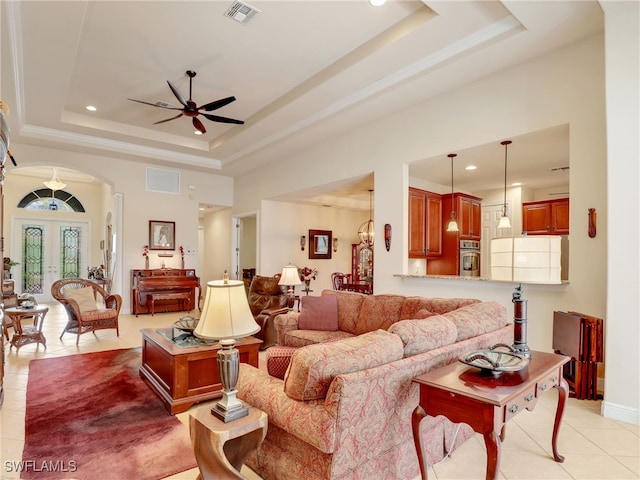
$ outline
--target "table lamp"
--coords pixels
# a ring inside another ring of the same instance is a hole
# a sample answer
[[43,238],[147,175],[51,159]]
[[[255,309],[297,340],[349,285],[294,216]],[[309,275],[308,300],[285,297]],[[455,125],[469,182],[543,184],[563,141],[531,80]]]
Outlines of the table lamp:
[[522,298],[522,284],[561,284],[561,236],[550,236],[536,235],[530,236],[497,238],[491,239],[491,280],[515,282],[519,283],[511,297],[514,304],[514,353],[530,358],[531,352],[527,342],[527,300]]
[[236,398],[236,387],[239,374],[239,351],[234,347],[236,339],[242,338],[257,333],[260,329],[251,312],[246,296],[244,282],[237,280],[229,280],[225,271],[224,279],[207,282],[207,289],[200,319],[194,332],[196,336],[206,339],[220,340],[221,349],[217,352],[217,358],[219,373],[223,387],[221,399],[217,402],[211,410],[212,414],[226,423],[248,415],[248,411],[244,404]]
[[302,284],[298,271],[297,267],[290,264],[283,268],[280,279],[278,283],[279,285],[288,286],[287,295],[287,308],[292,309],[295,301],[294,290],[296,285]]

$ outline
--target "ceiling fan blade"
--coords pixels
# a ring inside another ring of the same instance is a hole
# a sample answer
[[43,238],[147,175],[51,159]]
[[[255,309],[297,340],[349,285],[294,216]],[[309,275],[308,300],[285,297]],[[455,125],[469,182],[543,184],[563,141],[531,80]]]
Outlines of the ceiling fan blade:
[[212,121],[216,122],[225,123],[235,124],[239,124],[241,125],[245,123],[244,121],[215,115],[206,114],[202,114],[203,116]]
[[226,98],[211,102],[202,106],[198,107],[198,110],[202,110],[209,111],[215,110],[227,105],[237,99],[233,96],[231,96]]
[[204,126],[200,120],[196,117],[193,117],[193,121],[192,121],[195,128],[203,134],[206,133],[206,130]]
[[187,101],[176,87],[169,81],[167,81],[168,84],[170,88],[175,96],[185,108],[189,108]]
[[156,103],[152,103],[144,101],[128,98],[128,100],[144,104],[161,108],[176,110],[182,110],[182,108],[181,108],[170,106],[161,105]]
[[183,114],[181,113],[176,116],[166,119],[156,122],[152,123],[155,125],[155,124],[159,124],[167,122],[181,117]]

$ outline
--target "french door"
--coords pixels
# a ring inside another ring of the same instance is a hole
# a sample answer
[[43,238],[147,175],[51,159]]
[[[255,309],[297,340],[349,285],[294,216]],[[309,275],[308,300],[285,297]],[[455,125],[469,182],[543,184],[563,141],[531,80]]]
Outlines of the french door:
[[87,268],[89,250],[87,238],[88,222],[59,221],[36,219],[19,218],[14,220],[14,238],[12,244],[13,255],[20,263],[14,270],[16,293],[33,295],[40,304],[55,301],[51,296],[51,284],[61,278],[69,278],[82,277]]

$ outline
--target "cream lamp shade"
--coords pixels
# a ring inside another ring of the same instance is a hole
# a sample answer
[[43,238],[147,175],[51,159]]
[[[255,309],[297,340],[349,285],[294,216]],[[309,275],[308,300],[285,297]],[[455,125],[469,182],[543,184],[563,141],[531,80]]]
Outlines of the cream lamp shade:
[[506,281],[530,284],[561,284],[561,236],[554,236],[536,235],[531,236],[496,238],[491,240],[491,280]]
[[290,264],[284,267],[283,267],[280,279],[278,283],[279,285],[290,286],[298,285],[302,284],[301,280],[299,275],[297,266],[296,266]]
[[244,282],[237,280],[215,280],[207,283],[207,289],[200,319],[194,332],[200,338],[221,340],[242,338],[257,333],[260,329],[251,312],[245,292]]

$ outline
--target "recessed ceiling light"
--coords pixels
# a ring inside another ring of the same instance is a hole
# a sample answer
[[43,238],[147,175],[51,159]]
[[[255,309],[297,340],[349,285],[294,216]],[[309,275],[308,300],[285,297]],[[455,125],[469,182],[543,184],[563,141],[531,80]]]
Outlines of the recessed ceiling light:
[[92,105],[88,105],[84,108],[86,108],[86,110],[94,112],[98,110],[97,109],[95,106]]
[[386,2],[386,0],[369,0],[370,5],[376,7],[384,5]]
[[469,165],[465,167],[466,168],[464,169],[469,171],[477,169],[477,166],[473,165]]
[[202,135],[202,132],[198,130],[195,130],[194,133],[196,135]]

